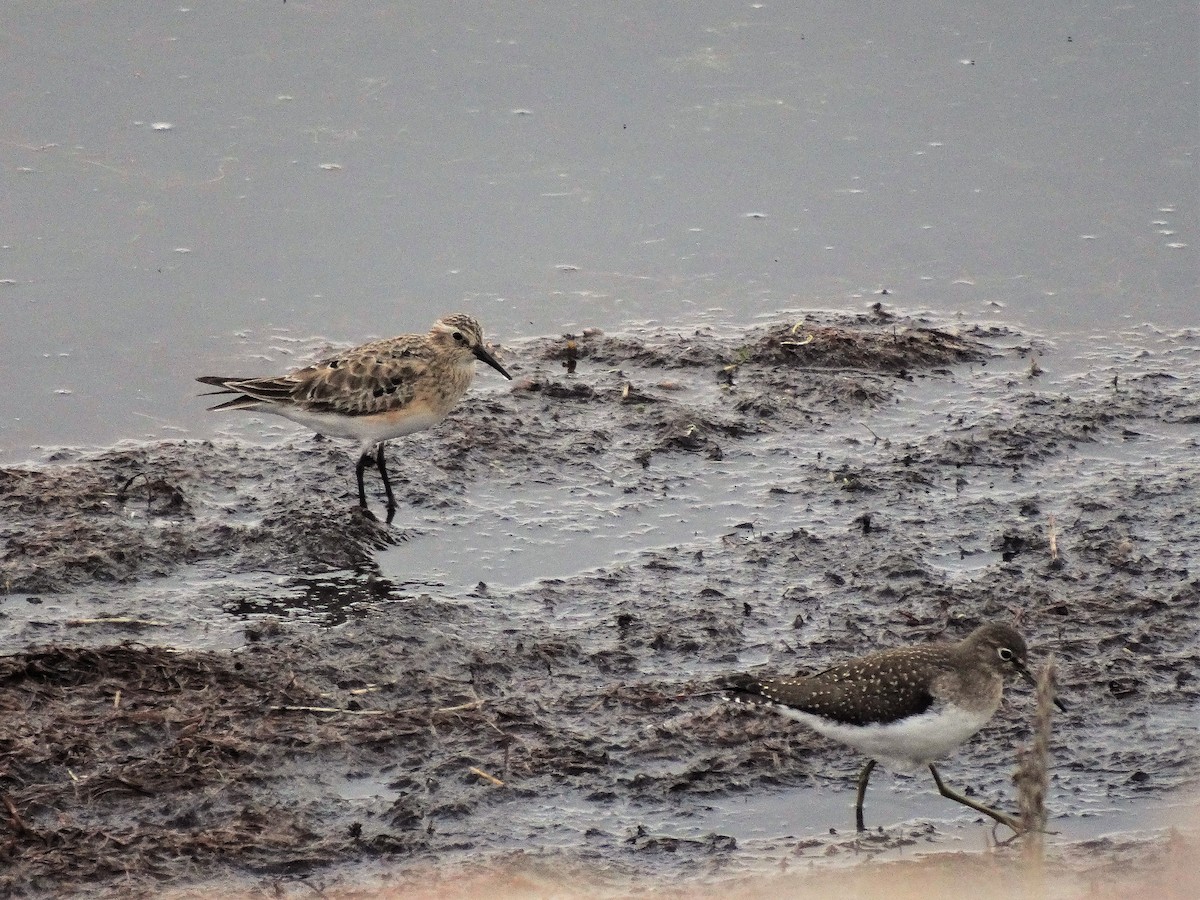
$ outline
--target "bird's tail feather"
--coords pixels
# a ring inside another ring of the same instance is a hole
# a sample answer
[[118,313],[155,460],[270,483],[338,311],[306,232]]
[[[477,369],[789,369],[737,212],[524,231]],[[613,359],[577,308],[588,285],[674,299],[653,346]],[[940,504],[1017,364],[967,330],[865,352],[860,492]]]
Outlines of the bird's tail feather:
[[211,396],[232,394],[239,395],[231,399],[208,408],[211,411],[230,409],[255,408],[260,404],[259,400],[244,393],[237,385],[244,380],[236,377],[214,376],[199,376],[196,380],[201,383],[221,388],[221,390],[204,392],[199,396]]

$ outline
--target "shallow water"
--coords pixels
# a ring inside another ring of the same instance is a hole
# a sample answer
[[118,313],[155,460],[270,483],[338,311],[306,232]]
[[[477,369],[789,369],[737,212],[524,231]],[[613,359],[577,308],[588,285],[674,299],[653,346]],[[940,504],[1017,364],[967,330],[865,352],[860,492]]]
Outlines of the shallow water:
[[864,309],[885,288],[902,307],[1005,321],[1046,337],[1105,335],[1128,325],[1197,326],[1197,17],[1184,0],[1146,7],[1109,1],[1078,8],[945,2],[852,15],[840,4],[695,3],[670,11],[542,2],[445,14],[439,3],[337,5],[293,1],[285,4],[133,4],[79,11],[48,2],[25,2],[6,11],[0,77],[9,86],[0,154],[7,189],[0,194],[0,352],[21,386],[0,396],[0,460],[19,461],[60,445],[106,446],[122,439],[212,436],[224,427],[203,412],[190,379],[202,373],[260,374],[292,364],[318,334],[339,345],[422,328],[456,306],[475,312],[499,341],[651,320],[677,325],[708,319],[739,325],[786,308]]

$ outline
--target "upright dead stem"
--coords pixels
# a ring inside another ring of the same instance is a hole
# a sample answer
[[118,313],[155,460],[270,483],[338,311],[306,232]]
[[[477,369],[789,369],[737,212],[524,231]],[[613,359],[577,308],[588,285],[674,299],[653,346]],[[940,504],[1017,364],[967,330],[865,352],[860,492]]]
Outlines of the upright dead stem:
[[1049,784],[1049,748],[1055,691],[1055,661],[1050,657],[1038,673],[1033,745],[1019,750],[1017,770],[1014,775],[1014,782],[1017,788],[1025,854],[1031,873],[1040,872],[1044,857],[1043,839],[1047,820],[1045,800]]

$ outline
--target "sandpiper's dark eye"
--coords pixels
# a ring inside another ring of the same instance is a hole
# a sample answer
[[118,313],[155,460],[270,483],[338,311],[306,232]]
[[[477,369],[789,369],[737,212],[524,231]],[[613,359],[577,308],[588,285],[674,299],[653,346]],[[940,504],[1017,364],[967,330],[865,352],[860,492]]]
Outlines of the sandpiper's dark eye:
[[1011,649],[1004,647],[998,648],[998,654],[1003,661],[1010,661],[1015,657]]
[[464,335],[458,331],[453,332],[453,339],[461,343],[465,341]]

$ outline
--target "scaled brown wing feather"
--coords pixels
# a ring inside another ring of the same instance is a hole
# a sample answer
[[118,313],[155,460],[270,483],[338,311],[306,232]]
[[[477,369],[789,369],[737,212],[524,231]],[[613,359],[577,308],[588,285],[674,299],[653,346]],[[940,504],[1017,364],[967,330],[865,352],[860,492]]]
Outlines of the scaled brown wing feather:
[[266,380],[287,382],[290,386],[289,401],[315,411],[335,412],[348,415],[367,415],[403,408],[413,400],[416,384],[429,368],[429,362],[417,347],[400,347],[381,342],[361,347],[278,379]]
[[333,412],[348,415],[368,415],[402,408],[412,402],[416,383],[430,365],[422,346],[397,346],[394,342],[382,341],[359,347],[282,376],[243,379],[205,375],[196,380],[224,389],[213,394],[234,393],[240,395],[212,409],[222,409],[253,405],[258,402],[298,406],[317,412]]

